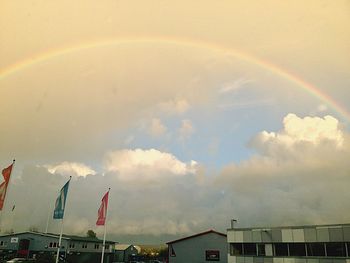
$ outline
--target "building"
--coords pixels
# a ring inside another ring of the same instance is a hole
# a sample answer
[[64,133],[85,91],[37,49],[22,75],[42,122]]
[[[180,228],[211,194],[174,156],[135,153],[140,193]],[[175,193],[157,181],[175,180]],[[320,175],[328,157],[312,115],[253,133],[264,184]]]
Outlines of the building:
[[167,243],[168,247],[169,257],[169,263],[200,263],[213,261],[218,262],[227,263],[227,238],[225,234],[217,232],[213,230],[208,231],[204,232],[169,242]]
[[[34,232],[27,231],[29,232],[24,232],[4,235],[0,236],[0,257],[6,259],[15,257],[36,258],[46,255],[56,256],[59,239],[59,235]],[[62,258],[66,258],[67,262],[82,263],[89,263],[100,262],[102,250],[103,241],[96,238],[83,237],[68,235],[63,235],[61,243],[60,256]],[[112,262],[113,260],[115,242],[110,241],[106,241],[105,252],[105,262]]]
[[336,225],[324,225],[302,226],[254,228],[232,228],[227,230],[227,240],[229,247],[228,263],[350,263],[350,224]]
[[129,262],[131,258],[137,256],[139,253],[138,249],[133,245],[129,244],[116,244],[115,247],[114,258],[114,262]]

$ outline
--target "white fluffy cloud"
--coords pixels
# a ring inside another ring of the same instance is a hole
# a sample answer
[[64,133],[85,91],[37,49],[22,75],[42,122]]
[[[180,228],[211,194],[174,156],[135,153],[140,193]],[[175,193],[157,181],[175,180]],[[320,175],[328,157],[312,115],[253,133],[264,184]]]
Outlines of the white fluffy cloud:
[[282,131],[276,133],[264,131],[260,133],[252,140],[251,144],[254,148],[263,153],[273,154],[282,153],[289,153],[294,151],[297,155],[301,148],[305,148],[308,150],[324,146],[340,148],[344,147],[344,133],[340,128],[338,120],[331,116],[325,116],[324,118],[314,117],[309,117],[301,118],[293,114],[288,114],[283,121],[284,127]]
[[[194,173],[196,168],[196,162],[192,161],[189,163],[185,163],[177,159],[174,155],[154,149],[145,150],[139,149],[131,150],[126,149],[108,153],[105,159],[105,169],[109,172],[118,172],[119,178],[125,180],[132,180],[136,179],[139,180],[153,178],[157,178],[160,176],[181,176]],[[143,178],[138,171],[142,170],[144,175],[147,171],[148,178]]]
[[335,223],[343,223],[350,220],[349,192],[350,180],[348,172],[350,168],[349,160],[350,152],[348,133],[340,129],[338,121],[329,115],[323,118],[315,117],[300,118],[293,114],[289,114],[284,119],[284,129],[278,132],[270,132],[264,131],[259,134],[251,141],[250,146],[257,150],[257,154],[249,159],[237,164],[232,164],[224,168],[216,181],[217,186],[222,188],[226,196],[222,201],[222,206],[231,203],[235,216],[242,220],[241,225],[271,225],[294,224]]
[[53,174],[57,173],[62,175],[66,175],[75,177],[79,177],[80,176],[85,177],[89,175],[94,175],[97,173],[93,169],[86,165],[82,163],[70,162],[62,162],[62,163],[55,165],[45,165],[49,172]]

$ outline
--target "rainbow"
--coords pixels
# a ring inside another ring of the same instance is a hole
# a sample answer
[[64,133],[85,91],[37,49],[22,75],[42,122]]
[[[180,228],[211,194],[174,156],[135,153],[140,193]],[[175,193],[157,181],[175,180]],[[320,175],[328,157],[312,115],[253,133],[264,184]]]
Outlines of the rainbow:
[[196,41],[191,39],[164,37],[125,37],[119,38],[107,39],[78,44],[70,46],[65,46],[49,50],[27,58],[10,65],[0,70],[0,81],[11,75],[37,64],[61,56],[79,51],[87,50],[93,48],[128,44],[135,43],[156,43],[172,45],[178,45],[186,47],[207,49],[213,51],[223,53],[228,56],[230,56],[255,65],[276,75],[304,90],[311,95],[318,98],[321,101],[325,103],[338,113],[350,123],[350,113],[341,105],[328,95],[315,86],[283,68],[269,62],[243,52],[238,50],[212,43]]

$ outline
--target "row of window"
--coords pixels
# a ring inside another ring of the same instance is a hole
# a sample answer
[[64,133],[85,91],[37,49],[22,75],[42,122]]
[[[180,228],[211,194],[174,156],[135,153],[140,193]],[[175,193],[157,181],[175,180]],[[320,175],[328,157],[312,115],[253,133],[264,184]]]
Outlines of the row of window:
[[7,243],[6,241],[0,241],[0,247],[4,247],[8,244]]
[[230,254],[234,256],[236,255],[257,256],[286,256],[284,257],[293,256],[304,257],[308,256],[313,257],[313,256],[322,257],[349,257],[350,251],[350,243],[338,242],[331,242],[327,243],[319,242],[317,243],[271,243],[267,244],[261,243],[230,243]]
[[[49,244],[49,248],[56,248],[58,247],[58,243],[56,242],[50,242]],[[82,243],[81,247],[84,249],[87,249],[88,246],[87,243]],[[70,243],[69,246],[70,249],[74,249],[75,247],[75,243]],[[101,244],[94,244],[94,249],[99,249],[100,245]],[[107,243],[105,246],[105,249],[109,249],[109,245]],[[0,245],[1,247],[1,242]]]

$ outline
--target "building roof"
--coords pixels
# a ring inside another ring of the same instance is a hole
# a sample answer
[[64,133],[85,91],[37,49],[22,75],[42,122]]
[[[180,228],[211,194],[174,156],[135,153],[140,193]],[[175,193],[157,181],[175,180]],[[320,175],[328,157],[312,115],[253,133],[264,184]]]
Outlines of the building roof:
[[232,228],[227,229],[228,231],[232,231],[234,230],[238,231],[251,230],[263,230],[282,229],[291,229],[310,228],[324,228],[331,227],[329,228],[344,227],[350,227],[350,223],[346,224],[332,224],[314,225],[303,225],[295,226],[297,225],[291,226],[284,226],[270,227],[272,226],[266,227],[254,227]]
[[176,240],[170,241],[165,244],[169,244],[167,245],[171,244],[176,243],[181,241],[193,238],[204,235],[212,233],[217,234],[221,236],[226,237],[227,235],[223,233],[218,232],[212,229],[210,229],[210,230],[196,234],[182,238]]
[[[85,237],[77,236],[73,235],[69,235],[63,234],[62,237],[62,239],[69,240],[87,242],[96,242],[101,243],[104,241],[102,240],[97,238]],[[58,234],[50,233],[43,233],[39,232],[25,231],[26,232],[21,232],[9,234],[1,235],[0,237],[10,236],[14,236],[26,234],[30,234],[40,236],[48,237],[59,238],[59,236]],[[106,239],[106,243],[116,243],[118,242],[111,241],[107,241]]]

